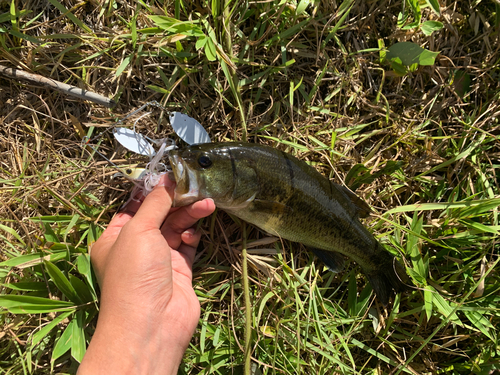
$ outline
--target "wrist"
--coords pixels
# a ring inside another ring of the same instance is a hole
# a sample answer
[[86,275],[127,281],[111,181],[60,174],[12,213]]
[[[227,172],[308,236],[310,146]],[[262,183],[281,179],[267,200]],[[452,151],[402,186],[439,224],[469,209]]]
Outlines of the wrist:
[[154,318],[145,326],[141,326],[141,322],[118,321],[114,318],[111,322],[104,316],[100,316],[96,330],[79,369],[78,375],[119,374],[176,374],[189,341],[185,332],[179,332],[175,324],[161,328],[162,324],[155,324]]

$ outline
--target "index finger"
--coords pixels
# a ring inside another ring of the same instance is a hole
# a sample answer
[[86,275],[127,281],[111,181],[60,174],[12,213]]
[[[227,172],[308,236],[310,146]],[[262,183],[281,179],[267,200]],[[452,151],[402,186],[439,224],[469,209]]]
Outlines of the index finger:
[[150,194],[146,197],[132,220],[137,221],[143,225],[150,226],[159,229],[170,211],[172,204],[172,199],[174,192],[175,182],[171,181],[166,175],[162,175],[158,183]]

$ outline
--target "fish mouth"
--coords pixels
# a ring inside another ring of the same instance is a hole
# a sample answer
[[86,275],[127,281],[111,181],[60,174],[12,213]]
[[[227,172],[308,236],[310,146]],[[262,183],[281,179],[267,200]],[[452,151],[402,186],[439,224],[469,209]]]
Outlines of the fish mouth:
[[174,178],[176,182],[176,187],[174,191],[174,197],[172,205],[174,207],[178,207],[188,205],[202,199],[200,195],[200,188],[196,172],[190,168],[183,158],[178,155],[177,151],[171,151],[168,156],[173,173],[168,176]]

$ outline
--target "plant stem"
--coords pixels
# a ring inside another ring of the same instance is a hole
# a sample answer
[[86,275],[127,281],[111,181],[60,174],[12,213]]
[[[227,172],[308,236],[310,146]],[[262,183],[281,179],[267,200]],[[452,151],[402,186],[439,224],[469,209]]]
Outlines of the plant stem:
[[246,231],[246,224],[242,223],[243,248],[242,249],[242,273],[244,293],[245,305],[245,319],[244,342],[245,340],[244,349],[244,355],[245,359],[244,366],[244,375],[251,375],[251,347],[252,325],[251,304],[249,287],[248,268],[247,254]]
[[[223,0],[223,8],[221,12],[223,16],[221,35],[222,41],[225,46],[225,51],[229,58],[233,61],[234,57],[233,51],[232,32],[232,28],[230,6],[231,0]],[[242,133],[241,140],[246,143],[247,140],[247,134],[246,113],[244,109],[241,94],[238,77],[235,70],[233,70],[229,65],[229,69],[234,88],[233,93],[237,102],[242,126]]]

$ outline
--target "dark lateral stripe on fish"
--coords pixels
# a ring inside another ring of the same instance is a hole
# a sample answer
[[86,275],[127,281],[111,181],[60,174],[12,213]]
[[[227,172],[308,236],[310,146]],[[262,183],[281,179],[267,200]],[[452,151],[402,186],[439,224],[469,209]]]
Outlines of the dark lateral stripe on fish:
[[330,196],[334,196],[334,186],[332,182],[330,180],[329,188],[330,186]]
[[285,153],[286,152],[281,151],[282,154],[285,159],[288,169],[290,177],[290,181],[292,189],[296,188],[295,187],[295,180],[292,162],[289,157],[289,154]]
[[235,163],[234,155],[232,153],[230,148],[228,147],[226,147],[227,152],[230,158],[232,170],[233,180],[233,186],[236,186],[237,180],[237,171]]

